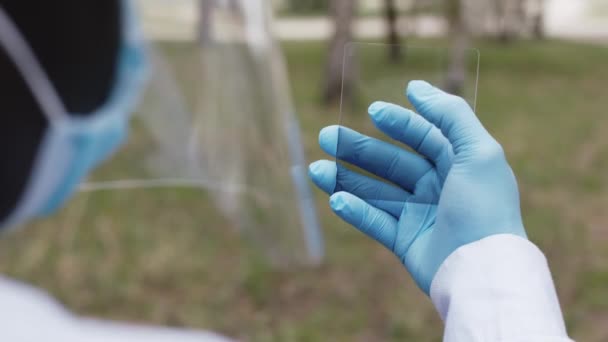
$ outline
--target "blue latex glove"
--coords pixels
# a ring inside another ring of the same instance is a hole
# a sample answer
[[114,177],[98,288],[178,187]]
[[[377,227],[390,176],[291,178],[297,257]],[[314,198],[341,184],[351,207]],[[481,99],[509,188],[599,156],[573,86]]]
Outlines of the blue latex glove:
[[467,103],[462,98],[448,94],[422,81],[411,81],[407,89],[407,97],[419,114],[393,104],[376,102],[369,107],[369,115],[377,128],[392,138],[411,147],[417,154],[388,143],[364,135],[344,127],[332,126],[324,128],[319,135],[320,146],[328,154],[336,157],[338,136],[340,130],[339,159],[364,169],[392,183],[388,184],[344,168],[333,161],[319,160],[310,165],[309,174],[315,184],[330,195],[330,206],[338,216],[393,251],[406,267],[420,288],[428,294],[431,283],[439,267],[450,254],[461,246],[495,234],[511,234],[526,237],[521,218],[517,185],[514,175],[506,160],[502,148],[483,127]]

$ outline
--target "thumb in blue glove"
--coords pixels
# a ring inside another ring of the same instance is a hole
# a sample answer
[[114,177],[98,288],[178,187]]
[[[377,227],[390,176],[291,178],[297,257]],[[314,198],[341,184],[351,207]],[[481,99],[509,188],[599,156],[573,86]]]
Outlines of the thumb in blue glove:
[[[364,135],[344,127],[328,126],[320,132],[319,141],[321,148],[330,155],[356,166],[390,182],[386,183],[347,169],[330,160],[320,160],[310,164],[309,175],[315,184],[330,195],[330,207],[341,218],[388,248],[400,259],[421,289],[428,294],[434,276],[445,259],[460,246],[497,234],[511,234],[526,237],[521,218],[517,185],[514,175],[506,160],[502,147],[487,132],[463,98],[448,94],[422,81],[411,81],[407,89],[407,97],[420,115],[394,104],[376,102],[369,107],[369,114],[376,127],[391,138],[409,146],[418,153],[413,153],[396,146]],[[340,138],[340,151],[338,156],[338,134]]]

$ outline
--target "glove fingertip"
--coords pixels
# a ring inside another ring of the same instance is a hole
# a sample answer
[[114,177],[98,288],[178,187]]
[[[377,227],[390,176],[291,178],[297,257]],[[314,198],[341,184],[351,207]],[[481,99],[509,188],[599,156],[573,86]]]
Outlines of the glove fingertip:
[[383,113],[383,110],[391,104],[383,101],[375,101],[369,106],[368,110],[368,114],[374,119],[380,119]]
[[349,214],[350,210],[350,204],[346,194],[343,192],[337,192],[330,196],[329,204],[333,211],[341,215],[345,215]]
[[413,94],[427,92],[432,91],[436,90],[434,89],[436,88],[426,81],[422,80],[411,80],[408,84],[406,92],[409,94]]
[[315,185],[325,192],[329,194],[333,193],[335,189],[336,185],[337,177],[337,170],[336,163],[328,160],[319,160],[310,164],[309,167],[308,174],[311,179]]
[[414,104],[423,100],[427,97],[435,95],[441,91],[429,83],[425,81],[421,80],[413,80],[408,83],[406,90],[406,97]]
[[336,154],[338,141],[339,129],[339,125],[328,126],[323,128],[319,133],[319,144],[322,149],[327,153],[333,156],[337,155]]

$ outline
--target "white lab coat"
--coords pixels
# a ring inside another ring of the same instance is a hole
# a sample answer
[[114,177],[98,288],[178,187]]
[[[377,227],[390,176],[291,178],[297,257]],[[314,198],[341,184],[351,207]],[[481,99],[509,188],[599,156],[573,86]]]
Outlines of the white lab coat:
[[469,342],[488,341],[513,342],[571,342],[566,332],[561,311],[547,262],[542,252],[533,244],[527,240],[513,235],[502,234],[489,237],[461,247],[449,256],[440,267],[431,285],[430,294],[434,304],[445,323],[444,341],[465,341]]
[[[449,256],[440,268],[431,285],[430,294],[434,304],[445,323],[444,342],[571,342],[567,335],[551,275],[544,256],[537,247],[527,240],[511,235],[496,235],[461,247]],[[225,342],[229,340],[211,333],[199,331],[146,327],[81,318],[70,313],[42,291],[0,276],[0,341],[15,342],[53,341],[72,342],[121,342],[125,341],[142,342]]]
[[66,310],[57,302],[45,293],[28,285],[0,276],[0,341],[5,342],[96,342],[226,342],[230,340],[208,332],[155,327],[149,327],[83,318],[74,315]]

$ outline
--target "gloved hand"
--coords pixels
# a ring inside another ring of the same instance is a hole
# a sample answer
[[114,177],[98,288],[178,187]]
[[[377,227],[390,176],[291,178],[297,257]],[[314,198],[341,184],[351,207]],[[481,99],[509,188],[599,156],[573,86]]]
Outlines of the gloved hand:
[[[330,207],[341,218],[388,248],[400,259],[421,289],[428,294],[432,280],[443,261],[459,247],[495,234],[512,234],[527,238],[521,218],[517,185],[514,175],[505,158],[502,148],[489,134],[478,120],[469,106],[462,98],[448,94],[422,81],[411,81],[407,89],[407,97],[419,114],[393,104],[375,101],[369,108],[369,115],[377,128],[392,138],[413,148],[418,154],[361,134],[345,127],[331,126],[324,128],[319,135],[320,146],[327,153],[342,160],[374,174],[392,183],[387,184],[347,169],[333,161],[319,160],[310,165],[309,174],[315,184],[330,195]],[[340,149],[336,148],[340,134]]]

